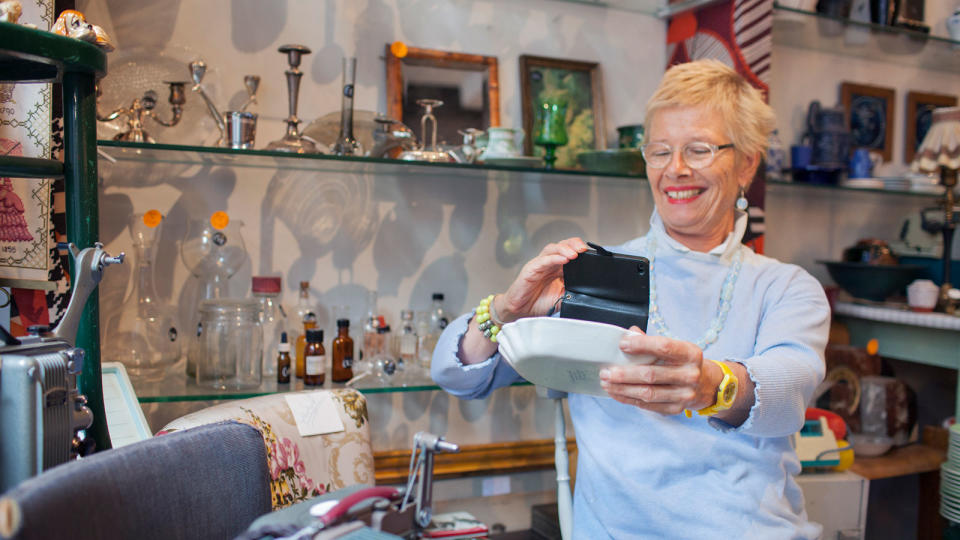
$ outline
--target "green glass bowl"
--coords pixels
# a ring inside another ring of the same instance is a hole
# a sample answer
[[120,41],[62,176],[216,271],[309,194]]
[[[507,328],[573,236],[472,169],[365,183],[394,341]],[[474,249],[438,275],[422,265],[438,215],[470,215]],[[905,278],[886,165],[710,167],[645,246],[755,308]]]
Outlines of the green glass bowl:
[[632,149],[613,149],[611,150],[589,151],[577,153],[577,159],[582,169],[588,171],[611,174],[634,175],[645,175],[645,163],[640,150]]

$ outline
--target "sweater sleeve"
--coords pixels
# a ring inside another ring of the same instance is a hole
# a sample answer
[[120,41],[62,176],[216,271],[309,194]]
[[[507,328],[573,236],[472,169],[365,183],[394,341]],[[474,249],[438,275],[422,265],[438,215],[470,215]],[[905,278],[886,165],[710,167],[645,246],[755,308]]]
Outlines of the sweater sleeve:
[[461,342],[468,329],[469,322],[473,316],[473,312],[462,315],[448,324],[438,340],[433,353],[431,365],[431,376],[440,387],[449,393],[463,399],[474,399],[486,397],[495,389],[523,380],[507,362],[503,361],[498,351],[482,362],[468,365],[463,364],[460,358]]
[[791,265],[787,276],[767,290],[763,315],[757,334],[754,357],[742,361],[755,385],[755,402],[746,421],[734,431],[762,437],[776,437],[789,435],[798,431],[803,425],[806,409],[815,389],[825,376],[824,352],[829,335],[830,308],[821,284],[801,268]]

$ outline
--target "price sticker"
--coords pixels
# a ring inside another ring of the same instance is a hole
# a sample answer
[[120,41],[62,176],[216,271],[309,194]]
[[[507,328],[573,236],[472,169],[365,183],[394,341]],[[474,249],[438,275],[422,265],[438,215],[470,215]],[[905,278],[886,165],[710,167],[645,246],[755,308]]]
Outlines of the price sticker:
[[163,216],[160,212],[154,209],[151,209],[144,214],[142,220],[145,226],[149,228],[155,228],[162,222]]
[[218,230],[224,229],[229,223],[229,215],[225,212],[221,211],[217,211],[212,214],[210,220],[211,226]]

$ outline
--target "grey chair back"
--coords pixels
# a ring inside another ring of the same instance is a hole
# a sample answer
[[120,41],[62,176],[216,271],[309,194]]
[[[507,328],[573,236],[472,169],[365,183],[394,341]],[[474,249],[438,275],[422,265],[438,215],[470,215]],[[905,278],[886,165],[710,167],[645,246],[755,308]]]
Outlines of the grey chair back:
[[68,538],[77,540],[132,539],[228,539],[240,534],[257,517],[272,510],[265,445],[259,431],[252,426],[234,422],[223,422],[163,435],[57,466],[21,483],[0,497],[0,538],[22,540]]

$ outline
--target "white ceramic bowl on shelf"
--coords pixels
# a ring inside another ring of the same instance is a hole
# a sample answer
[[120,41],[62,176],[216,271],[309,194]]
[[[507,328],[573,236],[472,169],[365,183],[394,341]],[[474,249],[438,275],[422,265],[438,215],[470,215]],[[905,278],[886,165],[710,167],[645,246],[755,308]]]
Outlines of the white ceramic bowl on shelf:
[[866,457],[873,457],[883,455],[893,447],[893,440],[889,437],[876,435],[853,433],[848,433],[848,440],[853,448],[855,456]]
[[655,357],[642,355],[629,355],[620,350],[619,343],[622,336],[633,333],[615,325],[553,317],[524,318],[504,326],[498,336],[502,356],[525,379],[539,386],[563,391],[601,396],[607,395],[600,385],[599,372],[602,368],[615,365],[646,364],[653,362]]

